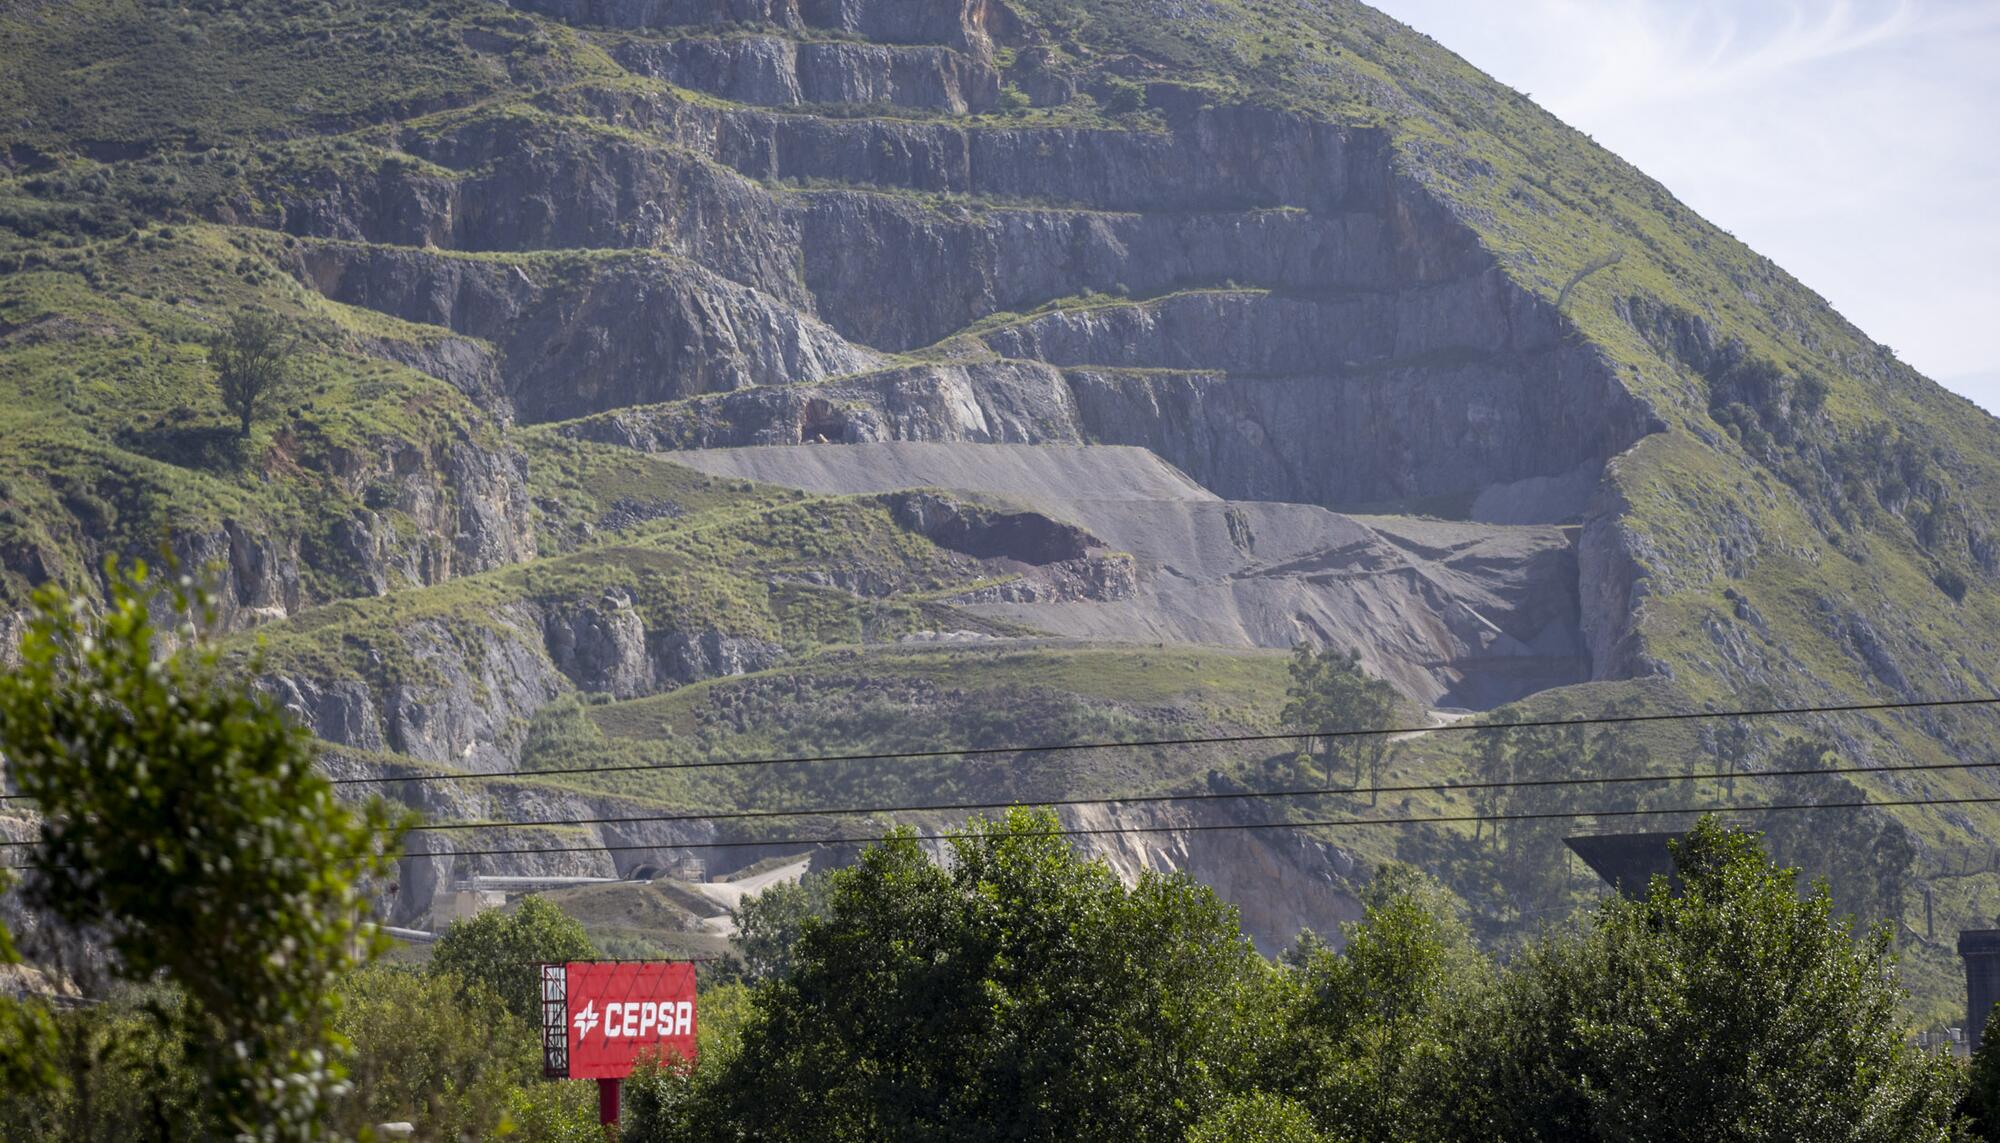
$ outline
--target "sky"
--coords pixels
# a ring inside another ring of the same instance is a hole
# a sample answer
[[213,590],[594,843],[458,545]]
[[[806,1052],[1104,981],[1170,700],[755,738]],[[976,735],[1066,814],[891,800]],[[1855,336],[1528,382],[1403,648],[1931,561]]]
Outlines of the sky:
[[1534,100],[1668,186],[1683,202],[1788,270],[1904,361],[1994,413],[2000,413],[2000,0],[1369,0]]

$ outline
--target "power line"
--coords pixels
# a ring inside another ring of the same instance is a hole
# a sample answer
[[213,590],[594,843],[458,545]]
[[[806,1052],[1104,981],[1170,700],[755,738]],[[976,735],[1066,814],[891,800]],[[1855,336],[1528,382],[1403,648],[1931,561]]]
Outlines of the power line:
[[1112,749],[1143,749],[1182,746],[1245,744],[1306,739],[1340,739],[1384,736],[1634,724],[1712,719],[1774,717],[2000,705],[2000,697],[1987,697],[1794,707],[1543,719],[1501,723],[1455,723],[1442,725],[1207,736],[1128,741],[1093,741],[1073,743],[818,755],[579,767],[567,769],[521,769],[471,773],[462,772],[332,779],[335,785],[384,784],[411,782],[491,780],[499,778],[687,770],[870,761],[934,759]]
[[[1315,821],[1243,823],[1196,823],[1177,825],[1079,827],[1035,832],[1029,836],[1070,837],[1140,834],[1340,828],[1360,826],[1492,823],[1562,819],[1721,814],[1743,814],[1805,810],[1836,810],[2000,803],[2000,795],[1875,801],[1864,799],[1841,802],[1651,808],[1588,809],[1507,814],[1466,814],[1423,817],[1352,818]],[[411,853],[405,857],[455,857],[707,849],[880,844],[893,839],[893,834],[863,836],[794,838],[469,850]],[[918,842],[962,839],[978,836],[968,831],[914,836]]]
[[[1582,809],[1517,813],[1471,814],[1244,823],[1192,823],[1173,825],[1080,827],[1032,832],[1026,836],[1070,837],[1362,827],[1367,826],[1493,823],[1591,818],[1761,813],[1772,812],[1997,804],[2000,795],[1972,797],[1961,796],[1888,800],[1859,799],[1841,802],[1811,802],[1647,808]],[[610,844],[487,849],[405,853],[406,858],[428,858],[722,849],[756,847],[777,848],[880,844],[897,838],[893,833],[862,836],[753,838],[727,841],[689,841],[642,844]],[[962,831],[908,837],[920,843],[975,838],[976,833]],[[25,863],[0,866],[0,870],[32,868]]]
[[750,810],[615,817],[425,823],[405,832],[449,832],[480,829],[615,825],[913,813],[941,813],[1005,809],[1025,804],[1051,808],[1096,805],[1149,804],[1295,798],[1338,795],[1370,795],[1677,782],[1740,778],[1761,780],[1782,778],[1921,771],[1957,771],[2000,767],[2000,762],[1854,766],[1755,771],[1699,771],[1682,774],[1657,774],[1459,782],[1342,788],[1318,787],[1261,791],[1210,791],[1187,793],[1042,799],[989,802]]
[[[1985,697],[1792,707],[1540,719],[1500,723],[1462,723],[1384,728],[1356,728],[1121,741],[1090,741],[1073,743],[815,755],[576,767],[335,778],[329,780],[334,786],[423,782],[474,781],[514,778],[872,761],[935,759],[1112,749],[1143,749],[1182,746],[1247,744],[1264,742],[1618,725],[1734,718],[1777,717],[1997,705],[2000,697]],[[31,799],[30,794],[0,794],[0,801]]]
[[[1681,774],[1617,775],[1434,783],[1346,788],[1320,787],[1258,791],[1225,791],[1031,800],[1028,804],[1051,807],[1121,804],[1160,804],[1236,800],[1278,799],[1367,793],[1371,795],[1615,785],[1666,782],[1854,775],[1893,772],[1959,771],[1995,768],[2000,762],[1883,764],[1753,771],[1693,771]],[[405,832],[440,832],[505,828],[533,828],[873,815],[877,814],[982,811],[1008,808],[1025,803],[1019,799],[995,802],[942,803],[701,812],[613,817],[425,823]],[[1508,728],[1535,725],[1588,725],[1575,722],[1501,724]],[[30,841],[0,841],[0,848],[16,848],[36,844]],[[1943,700],[1950,703],[1992,702],[1997,700]],[[1714,717],[1743,712],[1710,712]],[[1635,716],[1638,720],[1663,716]]]

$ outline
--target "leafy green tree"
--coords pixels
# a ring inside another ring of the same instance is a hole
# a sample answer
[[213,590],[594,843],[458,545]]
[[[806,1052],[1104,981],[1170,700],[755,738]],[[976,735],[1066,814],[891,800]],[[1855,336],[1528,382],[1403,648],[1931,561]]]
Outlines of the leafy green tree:
[[1450,895],[1430,878],[1404,865],[1383,866],[1363,893],[1364,920],[1345,929],[1345,947],[1338,953],[1318,941],[1303,942],[1290,956],[1286,982],[1291,993],[1287,1034],[1275,1041],[1271,1064],[1263,1074],[1265,1086],[1293,1095],[1325,1127],[1361,1140],[1436,1139],[1442,1130],[1440,1093],[1450,1082],[1460,1038],[1458,1016],[1490,986],[1491,968],[1475,948]]
[[190,1013],[175,1022],[216,1116],[247,1138],[316,1138],[340,1071],[331,1030],[337,978],[380,947],[360,893],[365,880],[387,870],[398,821],[379,800],[358,808],[343,803],[314,767],[314,743],[246,682],[250,674],[200,640],[214,619],[206,598],[187,577],[165,583],[137,563],[129,572],[107,567],[108,595],[98,608],[51,585],[38,592],[16,670],[0,679],[0,746],[15,782],[44,815],[23,892],[32,908],[108,943],[116,972],[133,981],[169,981],[186,996]]
[[521,899],[512,910],[490,910],[471,918],[454,921],[435,944],[430,966],[432,972],[456,977],[466,989],[489,988],[515,1016],[532,1023],[539,1022],[540,986],[537,964],[596,959],[597,949],[581,925],[543,897],[531,894]]
[[738,915],[737,951],[743,962],[743,979],[756,982],[786,975],[793,969],[795,947],[807,924],[824,913],[828,902],[827,878],[821,874],[808,874],[797,883],[776,883],[743,903]]
[[[1512,815],[1523,820],[1485,825],[1486,851],[1446,877],[1483,897],[1494,887],[1504,892],[1488,916],[1512,936],[1528,937],[1554,916],[1582,906],[1578,888],[1596,884],[1573,869],[1563,838],[1577,831],[1581,817],[1568,816],[1595,809],[1621,811],[1662,804],[1678,805],[1688,797],[1684,787],[1667,784],[1634,783],[1606,785],[1491,785],[1471,792],[1479,813]],[[1582,724],[1479,730],[1472,765],[1475,780],[1485,783],[1523,783],[1652,774],[1660,771],[1636,736],[1613,729],[1592,730]],[[1494,716],[1503,723],[1520,716],[1505,709]],[[1475,840],[1483,830],[1475,825]]]
[[596,1085],[582,1082],[548,1082],[517,1086],[510,1091],[507,1110],[512,1133],[502,1137],[522,1143],[603,1143],[605,1135],[598,1121]]
[[1256,1092],[1245,1096],[1232,1098],[1204,1116],[1185,1134],[1186,1143],[1331,1143],[1332,1137],[1322,1134],[1305,1108],[1296,1102],[1268,1092]]
[[[1484,882],[1504,888],[1506,902],[1514,907],[1514,920],[1533,923],[1562,907],[1572,888],[1572,875],[1562,838],[1576,829],[1575,818],[1531,816],[1562,813],[1600,804],[1613,808],[1625,808],[1618,799],[1630,796],[1631,787],[1530,786],[1493,788],[1474,793],[1483,813],[1513,815],[1525,820],[1490,824]],[[1477,779],[1487,783],[1556,780],[1600,775],[1588,730],[1581,726],[1545,726],[1480,733],[1480,749],[1475,759]]]
[[171,1140],[213,1138],[225,1135],[203,1096],[202,1079],[189,1059],[179,1025],[189,1013],[185,999],[173,990],[124,986],[94,1005],[47,1013],[53,1032],[45,1047],[47,1064],[59,1070],[64,1081],[0,1086],[0,1138],[15,1143],[92,1143],[99,1140]]
[[424,1139],[491,1138],[507,1118],[511,1088],[539,1081],[540,1060],[537,1032],[510,1014],[495,992],[481,984],[467,988],[449,975],[372,965],[342,981],[343,1002],[335,1027],[350,1042],[350,1090],[336,1103],[335,1121],[345,1134],[355,1135],[372,1123],[410,1121]]
[[[51,1012],[42,1004],[11,996],[0,996],[0,1091],[25,1094],[55,1089],[60,1084],[60,1076],[53,1062],[57,1037],[57,1029]],[[21,957],[6,926],[0,923],[0,966],[19,965]],[[0,893],[10,890],[15,882],[11,875],[0,874]]]
[[[1983,1036],[1980,1046],[1972,1055],[1960,1111],[1968,1120],[1973,1137],[1984,1140],[2000,1140],[2000,1033]],[[1989,1014],[1988,1029],[1995,1026]]]
[[753,988],[737,979],[702,989],[698,998],[697,1061],[693,1069],[678,1061],[643,1064],[625,1083],[625,1107],[621,1143],[671,1143],[688,1138],[689,1125],[700,1105],[699,1100],[705,1082],[729,1068],[741,1050],[744,1030],[755,1014]]
[[248,438],[254,417],[271,403],[295,379],[297,339],[288,333],[275,315],[263,310],[240,310],[233,314],[228,326],[208,337],[207,347],[218,393],[226,409],[238,418],[240,437]]
[[832,874],[829,912],[804,927],[792,973],[761,985],[739,1055],[700,1083],[680,1110],[679,1134],[641,1123],[648,1140],[749,1137],[770,1140],[1176,1140],[1251,1072],[1246,1022],[1266,1017],[1274,975],[1241,934],[1231,909],[1185,877],[1146,876],[1129,891],[1103,863],[1080,861],[1057,833],[1053,815],[1017,811],[1000,822],[973,822],[941,866],[908,834],[868,850],[853,868]]
[[1658,882],[1645,900],[1607,899],[1585,932],[1549,936],[1526,952],[1504,976],[1493,1001],[1469,1014],[1452,1108],[1454,1137],[1472,1140],[1803,1140],[1914,1141],[1949,1139],[1958,1085],[1953,1063],[1918,1052],[1899,1029],[1902,993],[1886,928],[1857,941],[1835,915],[1823,884],[1801,899],[1792,873],[1768,861],[1753,835],[1729,831],[1705,818],[1674,852],[1683,895]]
[[1359,789],[1365,770],[1370,785],[1377,785],[1390,745],[1386,734],[1330,738],[1318,732],[1334,730],[1369,730],[1393,727],[1401,705],[1398,695],[1386,682],[1371,676],[1360,665],[1358,653],[1333,650],[1315,652],[1303,642],[1294,646],[1283,721],[1308,740],[1308,753],[1317,752],[1325,759],[1326,781],[1331,784],[1335,761],[1344,761],[1353,766],[1353,784]]

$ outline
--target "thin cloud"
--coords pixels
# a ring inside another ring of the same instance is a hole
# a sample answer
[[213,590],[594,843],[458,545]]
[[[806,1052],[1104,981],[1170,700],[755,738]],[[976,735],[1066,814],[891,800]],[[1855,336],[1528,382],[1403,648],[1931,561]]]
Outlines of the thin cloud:
[[2000,225],[1989,204],[2000,199],[2000,149],[1985,146],[2000,108],[2000,3],[1983,0],[1370,0],[1398,19],[1412,23],[1667,184],[1691,206],[1797,274],[1870,334],[1893,346],[1914,366],[1999,410],[2000,342],[1985,334],[1994,324]]
[[[1809,6],[1793,3],[1764,10],[1784,13],[1779,21],[1747,19],[1741,5],[1710,2],[1688,5],[1633,0],[1614,6],[1612,52],[1601,53],[1585,87],[1569,93],[1566,102],[1597,114],[1754,88],[1798,69],[1879,48],[1928,31],[1913,0],[1905,0],[1871,14],[1843,0]],[[1539,22],[1552,27],[1592,27],[1591,5],[1572,0],[1543,0],[1525,6],[1548,9]]]

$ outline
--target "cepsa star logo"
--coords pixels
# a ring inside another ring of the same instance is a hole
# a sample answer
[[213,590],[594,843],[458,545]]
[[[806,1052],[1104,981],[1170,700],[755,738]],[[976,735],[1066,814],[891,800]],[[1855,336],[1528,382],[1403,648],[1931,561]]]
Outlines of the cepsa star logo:
[[573,1021],[578,1033],[579,1040],[586,1039],[599,1022],[599,1018],[596,1009],[595,1002],[591,1000],[582,1011],[576,1014]]

